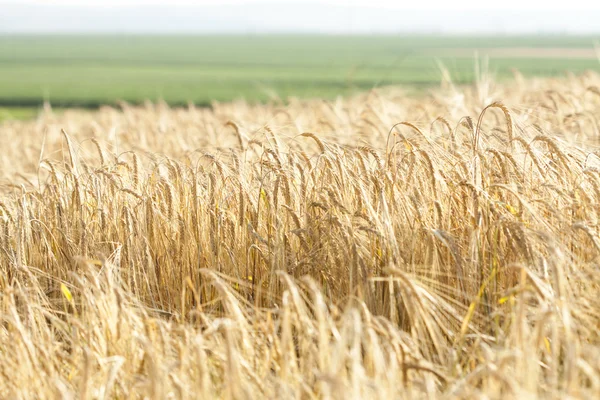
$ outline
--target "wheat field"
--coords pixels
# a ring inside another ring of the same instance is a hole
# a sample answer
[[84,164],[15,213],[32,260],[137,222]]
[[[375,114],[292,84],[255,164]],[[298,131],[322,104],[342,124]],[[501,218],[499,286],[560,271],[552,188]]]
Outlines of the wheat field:
[[427,94],[409,97],[399,88],[379,89],[350,98],[330,101],[290,99],[287,104],[214,103],[211,108],[170,109],[165,103],[54,113],[49,107],[35,120],[0,124],[0,397],[5,399],[218,398],[378,399],[383,398],[596,398],[600,396],[600,128],[600,75],[589,73],[552,79],[517,78],[499,85],[483,74],[473,86],[456,87],[447,81]]

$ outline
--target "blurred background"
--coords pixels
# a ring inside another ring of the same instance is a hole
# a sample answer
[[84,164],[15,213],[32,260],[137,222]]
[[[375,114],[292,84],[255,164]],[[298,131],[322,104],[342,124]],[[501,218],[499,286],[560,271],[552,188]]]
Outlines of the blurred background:
[[600,7],[585,1],[573,0],[559,7],[542,1],[508,1],[487,6],[474,1],[422,1],[410,3],[381,0],[326,0],[320,1],[282,0],[148,0],[95,0],[65,1],[0,0],[0,119],[32,118],[46,101],[56,110],[66,107],[93,108],[123,100],[132,103],[163,100],[175,107],[191,103],[206,107],[213,101],[245,100],[250,102],[285,101],[291,96],[303,98],[332,98],[387,85],[405,85],[408,91],[418,92],[439,84],[445,70],[457,85],[476,80],[478,68],[483,68],[499,80],[511,79],[515,68],[526,76],[546,76],[600,69]]

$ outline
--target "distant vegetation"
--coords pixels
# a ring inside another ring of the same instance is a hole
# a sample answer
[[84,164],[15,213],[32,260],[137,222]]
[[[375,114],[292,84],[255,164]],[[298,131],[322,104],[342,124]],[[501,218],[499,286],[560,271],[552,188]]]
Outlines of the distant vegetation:
[[[253,102],[291,96],[329,98],[392,84],[402,84],[420,87],[438,84],[441,76],[438,61],[445,65],[456,83],[469,83],[475,78],[474,58],[476,48],[480,57],[490,53],[489,70],[501,79],[511,76],[511,68],[518,68],[524,76],[543,76],[560,74],[567,70],[579,72],[600,67],[593,51],[594,37],[548,36],[512,37],[360,36],[306,36],[4,36],[0,36],[0,107],[36,107],[48,100],[55,106],[74,106],[93,107],[121,100],[136,103],[149,99],[155,101],[161,99],[173,105],[187,104],[208,105],[212,100],[225,101],[240,98]],[[510,53],[514,48],[529,49],[557,49],[536,54],[521,50]],[[568,49],[583,49],[576,57],[559,50]]]

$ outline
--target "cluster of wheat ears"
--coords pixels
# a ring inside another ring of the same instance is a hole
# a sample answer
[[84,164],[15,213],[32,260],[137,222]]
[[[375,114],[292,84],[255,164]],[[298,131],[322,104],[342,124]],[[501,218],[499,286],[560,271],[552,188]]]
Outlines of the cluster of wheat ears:
[[398,89],[383,89],[336,101],[290,101],[286,104],[252,105],[242,102],[172,110],[164,104],[110,107],[94,112],[45,110],[36,120],[0,124],[0,398],[424,398],[521,398],[554,397],[598,398],[600,394],[600,153],[594,152],[600,142],[600,76],[590,73],[556,79],[521,79],[500,86],[482,78],[473,87],[457,88],[451,85],[411,98]]

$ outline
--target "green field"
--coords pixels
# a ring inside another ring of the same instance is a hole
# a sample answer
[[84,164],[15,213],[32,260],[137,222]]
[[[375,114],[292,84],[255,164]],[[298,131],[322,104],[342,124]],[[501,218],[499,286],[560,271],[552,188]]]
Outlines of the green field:
[[[474,56],[476,48],[497,49],[525,48],[586,49],[592,51],[596,37],[553,36],[507,37],[363,36],[250,36],[0,36],[0,108],[0,116],[14,114],[13,107],[20,107],[16,113],[22,115],[23,107],[36,108],[48,99],[53,106],[77,106],[92,107],[121,100],[132,102],[162,99],[175,105],[191,102],[204,106],[214,100],[224,101],[241,98],[251,101],[263,101],[276,97],[284,99],[289,96],[329,98],[384,85],[399,84],[421,86],[439,83],[441,74],[436,59],[441,60],[457,83],[471,82],[474,77]],[[518,68],[525,76],[559,74],[567,70],[578,72],[588,69],[600,70],[600,64],[596,57],[563,57],[559,53],[548,56],[490,57],[489,68],[500,80],[510,76],[510,68]],[[447,49],[460,49],[456,55]]]

